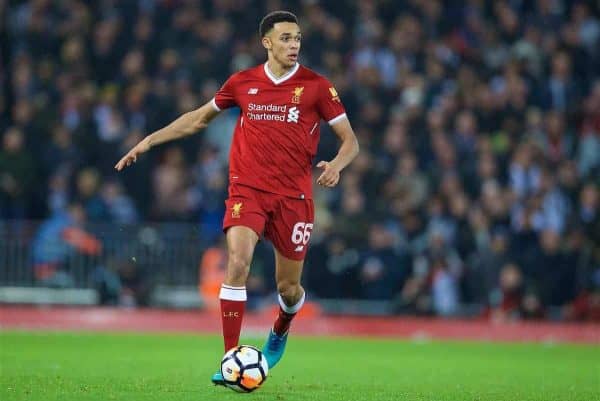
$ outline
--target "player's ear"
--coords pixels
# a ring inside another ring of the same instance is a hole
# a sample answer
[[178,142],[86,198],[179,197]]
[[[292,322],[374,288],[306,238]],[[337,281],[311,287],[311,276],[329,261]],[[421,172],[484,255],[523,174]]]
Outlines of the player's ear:
[[266,36],[264,36],[261,41],[262,44],[265,49],[270,50],[272,47],[272,43],[270,39]]

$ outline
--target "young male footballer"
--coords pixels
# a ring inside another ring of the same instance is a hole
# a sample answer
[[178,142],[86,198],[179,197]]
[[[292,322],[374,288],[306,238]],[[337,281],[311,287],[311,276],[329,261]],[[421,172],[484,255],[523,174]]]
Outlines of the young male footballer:
[[[193,134],[207,126],[222,110],[236,106],[241,110],[234,132],[229,162],[229,185],[223,227],[227,239],[228,253],[227,274],[220,291],[222,330],[225,351],[238,345],[247,296],[245,287],[255,247],[261,236],[271,241],[274,248],[276,268],[275,276],[279,298],[279,312],[262,351],[271,370],[283,356],[291,322],[304,304],[305,292],[300,282],[304,262],[314,222],[314,207],[312,197],[312,166],[320,135],[319,128],[321,120],[326,121],[340,140],[338,154],[331,161],[321,161],[315,166],[323,170],[316,183],[331,188],[338,184],[341,172],[357,155],[359,146],[343,105],[334,87],[326,78],[299,64],[298,59],[302,37],[296,16],[287,11],[275,11],[265,16],[260,23],[259,30],[262,44],[267,51],[268,58],[265,63],[234,74],[226,81],[211,101],[197,109],[182,115],[167,126],[146,137],[127,153],[114,167],[119,171],[135,162],[139,156],[157,145]],[[212,376],[213,384],[224,384],[220,371]]]

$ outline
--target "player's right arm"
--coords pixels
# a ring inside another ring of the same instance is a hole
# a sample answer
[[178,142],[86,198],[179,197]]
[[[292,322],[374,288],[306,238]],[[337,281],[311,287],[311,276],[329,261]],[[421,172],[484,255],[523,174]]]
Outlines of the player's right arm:
[[174,140],[191,135],[206,127],[210,121],[216,117],[220,112],[216,110],[212,100],[197,109],[186,113],[182,115],[168,125],[147,136],[135,146],[115,165],[115,169],[119,171],[128,166],[136,162],[138,156],[146,152],[156,145]]

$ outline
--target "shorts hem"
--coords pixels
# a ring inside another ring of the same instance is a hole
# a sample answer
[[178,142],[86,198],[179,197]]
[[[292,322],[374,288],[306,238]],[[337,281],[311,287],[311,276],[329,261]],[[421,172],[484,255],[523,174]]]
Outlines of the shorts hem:
[[258,235],[259,239],[262,237],[262,233],[259,233],[257,229],[248,224],[238,223],[232,223],[234,224],[225,225],[223,226],[222,231],[226,234],[228,230],[229,229],[233,227],[240,226],[248,228],[255,232]]
[[271,241],[270,241],[275,249],[280,253],[280,254],[288,259],[296,261],[304,261],[306,258],[306,252],[303,252],[299,254],[297,253],[288,252],[281,249],[277,246]]

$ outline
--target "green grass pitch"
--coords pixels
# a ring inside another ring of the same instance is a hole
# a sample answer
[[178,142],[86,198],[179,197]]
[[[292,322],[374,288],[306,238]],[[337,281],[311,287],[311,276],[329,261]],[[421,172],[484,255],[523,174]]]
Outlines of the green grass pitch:
[[[372,339],[315,338],[291,336],[285,358],[272,372],[263,387],[250,394],[238,394],[228,389],[211,385],[208,378],[216,370],[222,345],[219,336],[180,335],[61,333],[8,331],[0,334],[0,401],[23,400],[65,401],[74,400],[155,400],[159,401],[212,400],[348,400],[492,400],[523,401],[527,400],[586,401],[600,400],[600,349],[591,345],[507,344],[464,342],[419,342]],[[244,338],[243,343],[260,345],[261,340]]]

